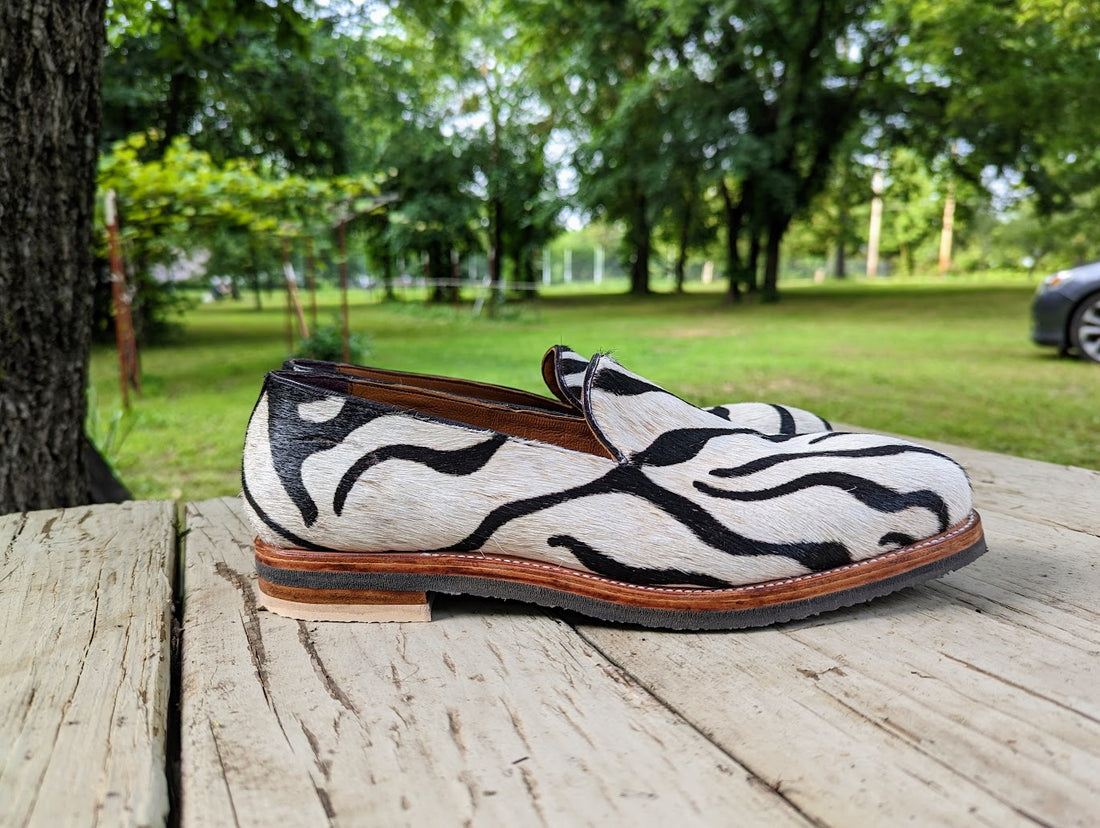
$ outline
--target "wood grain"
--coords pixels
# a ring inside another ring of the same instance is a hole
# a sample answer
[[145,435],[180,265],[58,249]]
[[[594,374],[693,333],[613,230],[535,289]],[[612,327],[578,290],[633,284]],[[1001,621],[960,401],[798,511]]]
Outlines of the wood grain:
[[583,637],[772,786],[779,787],[806,815],[827,825],[916,823],[958,825],[1095,825],[1100,789],[1100,650],[1096,596],[1100,591],[1100,540],[1092,535],[988,510],[983,512],[990,552],[967,568],[931,584],[901,592],[868,605],[773,629],[735,636],[676,634],[649,635],[643,645],[633,632],[595,625],[580,625]]
[[515,604],[440,596],[430,625],[305,623],[267,613],[258,603],[250,537],[235,498],[188,506],[181,649],[178,812],[170,815],[166,775],[172,583],[176,543],[172,504],[137,503],[0,516],[0,825],[300,825],[335,824],[700,825],[1094,825],[1100,791],[1100,474],[947,446],[971,471],[990,549],[980,560],[936,582],[804,621],[749,633],[681,633],[625,628]]
[[175,544],[174,504],[147,502],[34,512],[0,517],[0,816],[2,825],[162,825],[168,814],[165,750],[170,674],[170,627]]
[[251,570],[251,531],[241,521],[235,500],[194,503],[188,508],[184,608],[181,781],[183,826],[350,823],[388,825],[481,825],[704,824],[735,818],[742,825],[807,824],[797,808],[660,703],[643,687],[588,646],[570,626],[537,610],[510,603],[437,598],[432,624],[343,624],[294,622],[260,610]]

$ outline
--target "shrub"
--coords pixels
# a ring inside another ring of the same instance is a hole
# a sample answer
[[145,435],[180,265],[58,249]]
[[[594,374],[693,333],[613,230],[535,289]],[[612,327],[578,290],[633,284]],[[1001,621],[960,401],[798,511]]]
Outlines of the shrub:
[[[298,357],[335,362],[343,361],[343,347],[339,320],[330,324],[318,326],[311,335],[300,340],[293,355]],[[370,338],[365,334],[351,333],[349,337],[349,361],[353,363],[362,363],[371,351]]]

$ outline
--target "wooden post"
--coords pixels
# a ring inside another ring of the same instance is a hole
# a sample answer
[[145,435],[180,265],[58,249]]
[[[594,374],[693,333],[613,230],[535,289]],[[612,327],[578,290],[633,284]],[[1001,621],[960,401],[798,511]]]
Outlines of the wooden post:
[[457,309],[460,305],[460,264],[458,251],[452,247],[450,255],[451,257],[451,273],[454,284],[452,299],[453,306]]
[[343,362],[350,363],[350,339],[349,320],[348,297],[347,293],[348,287],[347,255],[346,240],[346,219],[341,219],[338,226],[339,270],[341,297],[341,330],[343,353]]
[[[289,282],[285,286],[285,292],[284,315],[287,352],[292,355],[294,350],[294,339],[292,302],[289,287]],[[288,260],[288,244],[285,238],[282,241],[282,251],[284,271],[284,278]]]
[[872,190],[873,196],[871,206],[866,272],[868,277],[873,277],[877,274],[879,257],[879,248],[883,207],[882,194],[884,187],[884,174],[880,164],[873,174],[872,181]]
[[126,288],[124,266],[121,254],[115,190],[109,190],[106,196],[105,207],[112,289],[116,343],[119,359],[121,399],[124,409],[130,409],[129,390],[131,386],[140,394],[140,376],[135,335],[133,327],[130,300]]
[[311,322],[315,330],[317,326],[317,305],[314,250],[314,241],[312,235],[306,238],[306,269],[307,287],[310,293],[311,307]]
[[[283,266],[289,305],[296,317],[299,335],[303,338],[309,337],[309,331],[305,321],[304,314],[297,287],[297,278],[290,260],[289,240],[284,236],[282,243]],[[293,348],[293,342],[291,337],[291,348]]]
[[939,267],[938,272],[940,276],[945,276],[950,269],[953,237],[953,222],[956,204],[954,188],[953,183],[949,183],[944,205],[939,252]]

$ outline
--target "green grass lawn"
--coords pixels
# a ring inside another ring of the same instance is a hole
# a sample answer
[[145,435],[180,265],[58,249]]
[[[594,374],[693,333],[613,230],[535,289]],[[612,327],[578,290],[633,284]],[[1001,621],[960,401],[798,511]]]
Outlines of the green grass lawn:
[[[459,376],[543,391],[538,362],[548,346],[562,342],[585,354],[609,349],[628,367],[696,403],[714,404],[740,400],[778,401],[812,409],[831,420],[1066,464],[1100,468],[1100,365],[1062,358],[1030,344],[1027,331],[1032,284],[978,280],[959,281],[830,283],[787,287],[779,305],[724,305],[715,291],[637,299],[578,286],[553,289],[534,302],[508,305],[495,318],[473,317],[469,306],[430,307],[416,301],[380,305],[359,292],[352,301],[352,328],[372,338],[371,365]],[[121,424],[125,437],[107,450],[134,497],[196,499],[236,493],[243,432],[265,372],[278,367],[288,353],[281,296],[273,296],[262,313],[252,309],[250,299],[199,306],[185,316],[177,341],[142,351],[143,393]],[[101,347],[92,354],[91,375],[96,413],[92,428],[101,444],[120,404],[114,351]],[[334,315],[338,296],[332,291],[321,294],[321,321]]]

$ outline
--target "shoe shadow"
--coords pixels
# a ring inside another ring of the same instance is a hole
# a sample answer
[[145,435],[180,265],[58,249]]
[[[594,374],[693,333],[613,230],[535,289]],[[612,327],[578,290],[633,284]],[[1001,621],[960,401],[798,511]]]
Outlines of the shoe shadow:
[[728,629],[674,629],[601,619],[573,610],[557,607],[547,607],[517,600],[460,595],[436,594],[433,599],[433,619],[489,616],[494,620],[517,620],[552,619],[578,630],[585,628],[614,630],[642,634],[702,635],[761,634],[777,631],[793,631],[844,624],[859,623],[860,619],[891,617],[902,623],[905,616],[937,614],[959,603],[959,597],[926,584],[901,589],[893,593],[851,606],[839,608],[803,618],[760,626]]

